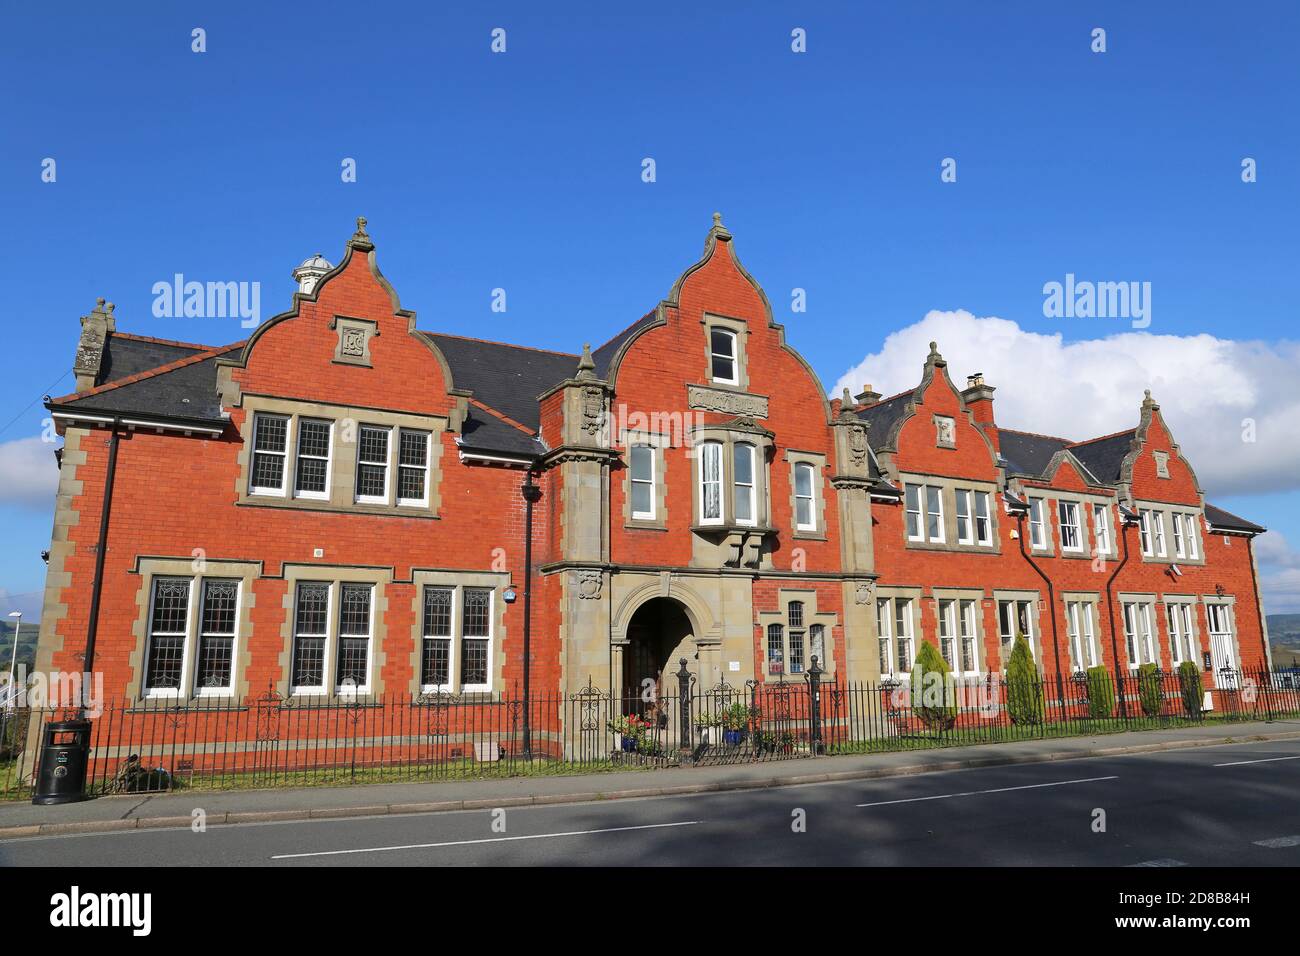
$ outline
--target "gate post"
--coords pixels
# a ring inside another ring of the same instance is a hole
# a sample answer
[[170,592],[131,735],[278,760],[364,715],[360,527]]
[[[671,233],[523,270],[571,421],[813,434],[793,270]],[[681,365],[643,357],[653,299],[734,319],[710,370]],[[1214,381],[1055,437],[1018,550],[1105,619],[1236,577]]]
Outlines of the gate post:
[[807,674],[810,694],[810,743],[813,754],[818,755],[823,753],[824,747],[822,742],[819,691],[821,678],[823,671],[819,665],[817,655],[812,655],[811,664]]
[[692,749],[691,730],[691,697],[690,693],[691,675],[687,668],[687,659],[683,656],[680,660],[680,668],[676,675],[678,681],[679,703],[679,745],[681,750],[689,754]]

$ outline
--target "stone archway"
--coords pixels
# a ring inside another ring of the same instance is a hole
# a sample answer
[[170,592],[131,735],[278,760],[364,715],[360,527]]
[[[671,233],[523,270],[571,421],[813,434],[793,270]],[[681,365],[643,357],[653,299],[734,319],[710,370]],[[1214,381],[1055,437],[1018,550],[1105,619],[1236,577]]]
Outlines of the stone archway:
[[643,715],[649,704],[662,699],[677,697],[676,662],[683,656],[693,661],[695,653],[693,625],[684,605],[675,599],[667,597],[654,597],[641,604],[633,614],[626,628],[627,642],[622,651],[622,665],[623,713]]

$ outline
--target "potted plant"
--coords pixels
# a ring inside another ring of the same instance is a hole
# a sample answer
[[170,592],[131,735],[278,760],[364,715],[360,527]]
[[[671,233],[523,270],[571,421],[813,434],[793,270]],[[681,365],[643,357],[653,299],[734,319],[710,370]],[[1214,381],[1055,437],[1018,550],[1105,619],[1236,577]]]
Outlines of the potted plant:
[[780,746],[782,754],[792,754],[794,749],[795,736],[792,731],[787,730],[780,735]]
[[636,716],[619,716],[611,719],[608,723],[608,729],[619,737],[619,745],[621,750],[628,753],[635,752],[638,748],[638,741],[646,735],[646,724]]
[[723,728],[724,743],[729,746],[738,746],[743,742],[747,732],[750,715],[748,707],[743,703],[735,702],[720,715]]

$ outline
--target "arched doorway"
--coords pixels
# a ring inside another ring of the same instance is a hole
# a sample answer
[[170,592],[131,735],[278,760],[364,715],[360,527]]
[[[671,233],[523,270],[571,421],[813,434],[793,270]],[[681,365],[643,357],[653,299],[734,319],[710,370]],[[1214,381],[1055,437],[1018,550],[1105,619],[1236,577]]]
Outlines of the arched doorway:
[[680,657],[694,658],[693,627],[682,605],[672,598],[656,597],[647,601],[636,610],[627,627],[628,642],[622,656],[623,713],[643,715],[660,699],[677,696],[676,678],[677,662]]

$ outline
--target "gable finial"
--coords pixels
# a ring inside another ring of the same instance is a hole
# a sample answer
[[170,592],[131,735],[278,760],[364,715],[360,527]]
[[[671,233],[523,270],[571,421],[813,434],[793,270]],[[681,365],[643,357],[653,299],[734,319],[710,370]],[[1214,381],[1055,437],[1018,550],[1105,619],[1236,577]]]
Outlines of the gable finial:
[[1158,404],[1152,399],[1152,393],[1150,389],[1146,389],[1144,392],[1144,399],[1141,407],[1145,410],[1159,408]]
[[349,241],[348,245],[365,251],[374,249],[373,241],[367,232],[367,228],[368,220],[363,216],[356,217],[356,230]]
[[730,240],[731,234],[722,222],[722,214],[719,212],[714,212],[712,217],[713,223],[706,240],[706,250],[715,239]]
[[930,351],[927,357],[927,363],[932,363],[939,366],[947,365],[945,361],[938,350],[936,341],[931,341],[929,344]]
[[595,364],[591,352],[589,343],[584,343],[582,353],[578,365],[578,370],[577,377],[581,379],[595,379]]
[[839,414],[841,418],[852,418],[852,409],[855,404],[849,388],[845,386],[842,391],[840,410]]

